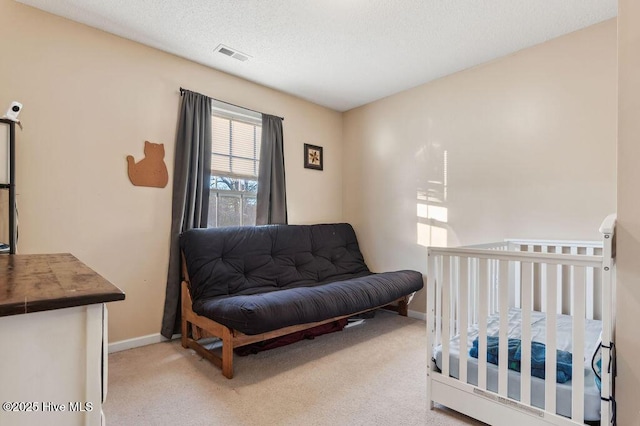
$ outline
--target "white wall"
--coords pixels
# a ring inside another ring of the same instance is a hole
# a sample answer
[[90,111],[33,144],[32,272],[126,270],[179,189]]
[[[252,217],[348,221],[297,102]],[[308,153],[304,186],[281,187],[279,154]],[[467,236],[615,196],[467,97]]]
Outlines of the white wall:
[[[284,131],[289,217],[291,223],[333,222],[342,220],[342,117],[339,113],[98,30],[57,17],[10,0],[0,0],[0,38],[3,42],[0,66],[0,108],[4,108],[14,99],[25,105],[20,117],[25,127],[17,135],[17,182],[19,217],[19,253],[70,252],[126,292],[126,301],[110,304],[110,338],[115,341],[159,332],[165,293],[171,213],[171,183],[165,189],[134,187],[128,180],[125,157],[130,154],[142,159],[144,140],[164,144],[171,182],[176,128],[180,98],[178,88],[182,87],[253,109],[285,117]],[[325,161],[323,173],[303,168],[303,143],[324,146]]]
[[[374,270],[410,268],[426,272],[426,246],[469,244],[513,238],[597,239],[601,219],[616,209],[616,21],[611,20],[478,67],[449,76],[347,112],[344,121],[344,191],[343,200],[345,220],[354,224],[366,259]],[[425,311],[424,297],[417,297],[410,309]]]
[[618,46],[619,50],[618,63],[619,70],[618,105],[618,168],[617,179],[618,189],[617,258],[617,325],[616,336],[618,371],[616,386],[616,397],[618,404],[618,425],[640,425],[640,364],[637,357],[640,352],[640,335],[638,328],[640,305],[640,142],[640,49],[640,3],[634,0],[619,0],[619,11],[618,15],[619,29]]

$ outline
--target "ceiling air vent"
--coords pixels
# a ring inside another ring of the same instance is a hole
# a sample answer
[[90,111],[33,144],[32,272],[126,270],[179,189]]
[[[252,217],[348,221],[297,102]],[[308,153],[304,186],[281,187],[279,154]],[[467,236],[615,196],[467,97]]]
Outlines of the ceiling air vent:
[[246,54],[240,52],[227,46],[221,44],[216,48],[216,52],[218,52],[225,55],[241,61],[243,62],[249,60],[250,56]]

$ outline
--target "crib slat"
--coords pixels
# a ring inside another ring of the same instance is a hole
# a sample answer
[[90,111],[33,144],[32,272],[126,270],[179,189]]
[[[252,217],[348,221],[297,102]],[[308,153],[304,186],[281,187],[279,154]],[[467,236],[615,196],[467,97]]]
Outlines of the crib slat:
[[449,332],[450,336],[454,336],[457,334],[456,329],[456,308],[457,298],[456,294],[457,282],[458,279],[457,274],[457,264],[458,256],[450,256],[450,275],[449,298]]
[[556,353],[557,315],[556,311],[557,301],[557,274],[554,267],[547,265],[546,274],[547,297],[545,302],[547,307],[546,318],[546,346],[545,385],[545,410],[552,413],[556,413],[556,380],[557,358]]
[[450,341],[451,337],[450,332],[450,316],[449,318],[450,308],[451,268],[451,258],[448,256],[443,256],[442,273],[443,273],[442,300],[442,359],[441,363],[442,367],[442,373],[445,377],[449,377],[449,364],[450,358],[449,353]]
[[[557,267],[557,312],[558,314],[562,314],[563,300],[563,266],[559,264]],[[556,246],[556,254],[562,254],[562,246]]]
[[521,348],[522,352],[521,365],[521,395],[520,402],[526,405],[530,405],[531,399],[531,329],[532,293],[532,283],[533,265],[528,262],[523,262],[521,267],[522,269],[522,308],[521,313],[522,317],[521,328]]
[[[570,315],[574,315],[576,313],[573,309],[574,293],[574,289],[572,284],[569,289],[569,298],[570,302],[569,306],[570,310]],[[570,255],[574,255],[578,253],[577,247],[575,246],[570,246]]]
[[[518,303],[516,300],[518,296],[515,290],[516,284],[515,286],[516,280],[516,273],[517,275],[516,266],[517,262],[509,262],[509,278],[508,282],[511,283],[514,288],[510,290],[510,295],[509,306],[514,307],[519,307]],[[512,244],[508,245],[510,251],[511,250]]]
[[459,380],[464,383],[467,383],[468,336],[467,330],[469,325],[468,320],[469,270],[469,258],[461,257],[460,260],[460,286],[459,290],[460,304],[460,336],[459,371]]
[[[547,312],[547,291],[548,293],[547,286],[547,272],[548,266],[545,262],[540,265],[540,298],[541,312]],[[541,253],[548,253],[548,245],[541,245]]]
[[488,309],[488,315],[492,315],[495,311],[495,306],[494,302],[495,298],[494,286],[495,272],[495,261],[491,258],[488,263],[489,278],[488,287],[488,295],[489,299],[488,304],[489,302]]
[[573,266],[573,273],[571,274],[572,302],[572,311],[573,315],[572,328],[572,335],[573,339],[572,352],[572,419],[577,422],[583,423],[584,417],[584,360],[585,328],[585,267]]
[[519,308],[521,307],[521,288],[519,284],[521,281],[521,262],[514,262],[514,279],[512,282],[517,284],[514,287],[514,307]]
[[452,334],[450,335],[454,336],[459,334],[459,291],[460,275],[459,270],[460,258],[455,256],[452,260],[452,286],[450,295],[451,303],[451,309],[450,313],[451,323],[450,321]]
[[427,331],[426,335],[427,341],[427,377],[426,395],[428,408],[432,409],[434,405],[432,398],[431,381],[434,365],[433,361],[431,361],[434,349],[437,345],[435,338],[435,327],[436,309],[434,289],[436,288],[436,267],[435,267],[437,255],[433,254],[428,250],[428,262],[427,277],[428,283],[426,291],[427,311]]
[[478,320],[477,316],[478,312],[477,310],[478,302],[478,258],[470,258],[470,286],[471,284],[470,293],[471,301],[469,305],[469,316],[471,323],[476,324]]
[[441,255],[436,258],[434,263],[435,267],[435,275],[437,276],[436,285],[435,303],[436,308],[435,323],[435,344],[439,346],[442,342],[442,334],[441,330],[442,322],[442,292],[443,284],[442,267],[443,257],[446,257]]
[[502,397],[507,397],[508,391],[508,318],[509,296],[509,261],[499,261],[499,310],[500,318],[499,341],[499,375],[498,392]]
[[494,293],[494,310],[493,314],[498,313],[500,308],[500,288],[499,286],[501,270],[500,264],[504,261],[495,260],[494,269],[494,275],[495,273],[493,285]]
[[[590,267],[586,269],[586,286],[585,290],[586,294],[586,318],[590,319],[594,319],[594,272],[595,274],[594,268]],[[586,247],[586,255],[594,255],[594,247]]]
[[483,390],[486,389],[487,375],[487,322],[488,300],[488,259],[479,259],[479,290],[478,311],[479,315],[478,324],[479,331],[478,336],[479,341],[478,350],[478,387]]

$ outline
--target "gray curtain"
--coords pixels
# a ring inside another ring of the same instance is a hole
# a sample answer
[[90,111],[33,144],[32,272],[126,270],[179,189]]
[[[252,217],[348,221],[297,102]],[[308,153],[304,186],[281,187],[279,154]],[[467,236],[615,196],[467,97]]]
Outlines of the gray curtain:
[[259,168],[256,221],[256,225],[273,224],[287,224],[287,216],[285,182],[285,172],[283,142],[282,121],[280,117],[262,114],[262,136]]
[[181,315],[180,306],[181,265],[181,255],[179,247],[179,234],[191,228],[207,227],[211,168],[211,103],[210,98],[195,92],[183,90],[176,141],[173,186],[173,196],[170,253],[165,302],[161,334],[168,339],[175,333],[179,332]]

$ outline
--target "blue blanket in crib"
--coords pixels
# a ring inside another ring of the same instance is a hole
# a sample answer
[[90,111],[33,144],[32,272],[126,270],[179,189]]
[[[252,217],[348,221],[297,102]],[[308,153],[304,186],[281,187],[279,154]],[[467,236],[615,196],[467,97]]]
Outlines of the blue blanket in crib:
[[[531,375],[537,377],[545,379],[545,370],[546,348],[544,344],[533,341],[531,343]],[[572,353],[565,351],[557,350],[557,356],[556,379],[557,383],[564,383],[572,379]],[[515,371],[520,371],[521,359],[521,343],[520,339],[510,339],[508,341],[508,368]],[[499,343],[499,338],[496,336],[487,336],[487,362],[498,365]],[[478,358],[478,337],[473,342],[469,353],[471,357]]]

